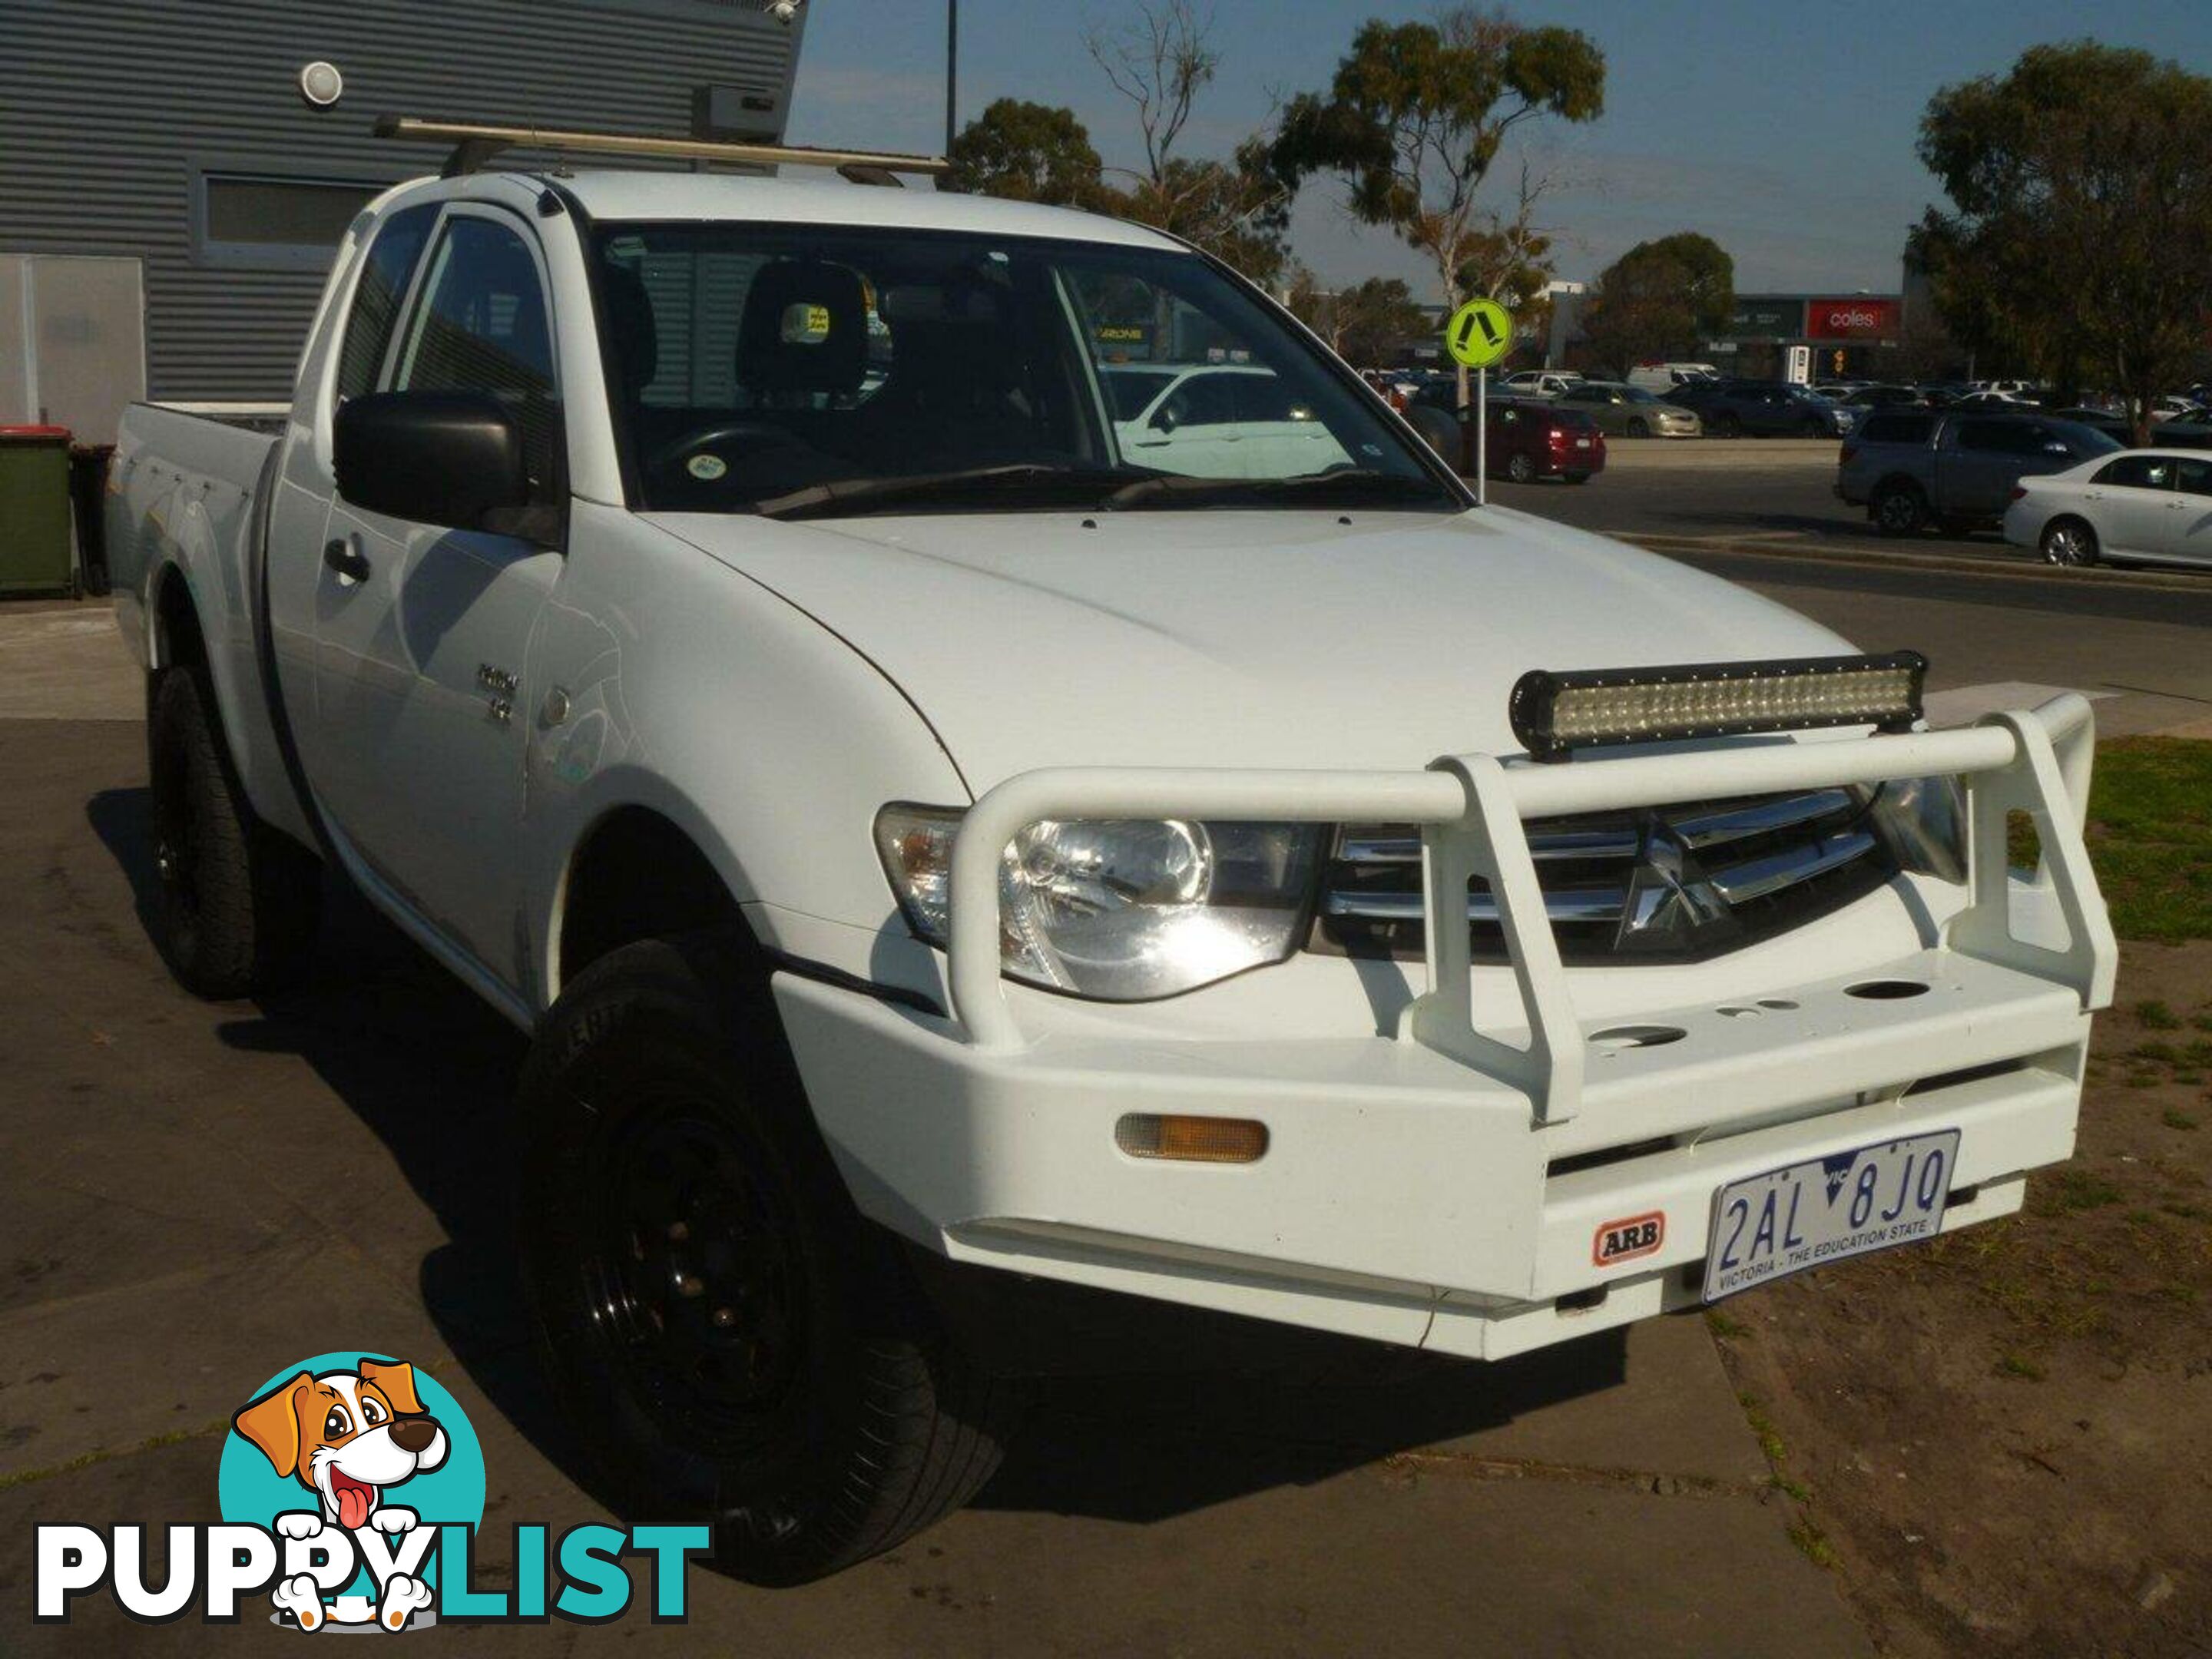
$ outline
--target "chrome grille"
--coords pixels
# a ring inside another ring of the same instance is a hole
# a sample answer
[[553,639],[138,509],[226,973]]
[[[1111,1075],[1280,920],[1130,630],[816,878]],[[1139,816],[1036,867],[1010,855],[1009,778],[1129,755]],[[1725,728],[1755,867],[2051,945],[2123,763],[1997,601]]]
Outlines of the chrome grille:
[[[1894,871],[1887,849],[1866,821],[1870,797],[1846,788],[1826,788],[1800,793],[1688,804],[1627,814],[1530,822],[1528,838],[1556,939],[1570,963],[1713,955],[1808,921],[1869,891]],[[1424,947],[1425,913],[1419,832],[1408,825],[1346,825],[1339,831],[1315,927],[1312,948],[1356,955],[1418,956]],[[1661,952],[1625,943],[1623,924],[1635,895],[1638,872],[1657,842],[1664,842],[1721,901],[1726,918],[1689,943]],[[1480,878],[1470,886],[1468,912],[1477,957],[1494,960],[1503,954],[1496,902]]]

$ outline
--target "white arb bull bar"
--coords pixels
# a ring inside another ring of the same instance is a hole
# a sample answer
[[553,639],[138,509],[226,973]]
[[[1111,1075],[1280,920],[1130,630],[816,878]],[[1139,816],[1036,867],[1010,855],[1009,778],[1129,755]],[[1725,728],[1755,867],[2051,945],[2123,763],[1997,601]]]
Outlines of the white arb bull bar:
[[[965,815],[951,857],[948,973],[954,1010],[969,1042],[982,1052],[1013,1053],[1027,1046],[1001,982],[999,882],[1003,850],[1027,825],[1049,818],[1167,818],[1419,823],[1424,835],[1427,988],[1405,1012],[1397,1036],[1449,1057],[1528,1096],[1537,1123],[1565,1122],[1589,1099],[1668,1086],[1666,1067],[1586,1087],[1589,1035],[1577,1015],[1526,836],[1526,820],[1792,790],[1950,775],[1965,786],[1970,826],[1968,902],[1943,930],[1944,950],[2069,989],[2085,1012],[2110,1005],[2118,951],[2082,839],[2094,731],[2089,703],[2069,692],[2031,710],[1994,714],[1971,728],[1846,738],[1741,740],[1701,750],[1542,764],[1475,755],[1443,757],[1423,773],[1162,769],[1049,769],[1020,774],[986,793]],[[1466,892],[1478,874],[1491,886],[1520,1004],[1519,1018],[1476,1020]],[[2038,884],[2047,884],[2068,937],[2061,947],[2019,938],[2011,923],[2006,850],[2008,818],[2016,811],[2032,817],[2041,847]]]

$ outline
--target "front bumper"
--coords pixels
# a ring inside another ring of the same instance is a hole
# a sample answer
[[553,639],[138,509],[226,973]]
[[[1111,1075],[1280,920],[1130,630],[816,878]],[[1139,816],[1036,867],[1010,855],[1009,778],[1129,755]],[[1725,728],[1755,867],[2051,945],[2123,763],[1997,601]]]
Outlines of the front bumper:
[[[2109,1002],[2114,951],[2077,828],[2087,782],[2087,705],[2072,697],[1981,729],[1520,769],[1472,756],[1420,775],[1027,774],[971,808],[955,858],[951,988],[958,1018],[944,1018],[789,975],[776,979],[777,1000],[817,1118],[863,1211],[957,1261],[1455,1354],[1496,1358],[1696,1301],[1716,1188],[1761,1170],[1928,1128],[1962,1131],[1948,1227],[2016,1208],[2025,1171],[2069,1154],[2091,1011]],[[1431,892],[1465,891],[1464,871],[1480,870],[1503,902],[1512,973],[1473,974],[1464,927],[1431,926],[1428,985],[1389,1036],[1204,1028],[1138,1036],[1048,1018],[1050,998],[1007,988],[996,976],[995,858],[1012,830],[1042,816],[1126,815],[1285,816],[1292,800],[1314,819],[1386,817],[1425,823]],[[1702,797],[1778,779],[1844,781],[1951,770],[1965,778],[1976,828],[1969,902],[1923,948],[1728,998],[1583,1019],[1551,940],[1520,820],[1575,805]],[[1128,1111],[1259,1119],[1270,1127],[1267,1153],[1249,1165],[1188,1164],[1129,1158],[1116,1146],[1115,1123]],[[2035,815],[2047,857],[2035,889],[2017,894],[2002,866],[2008,811]],[[1605,1224],[1656,1212],[1666,1217],[1659,1248],[1637,1260],[1599,1265],[1593,1242]],[[1653,1044],[1621,1042],[1629,1025],[1679,1034]],[[1865,995],[1875,981],[1919,988],[1909,994]]]

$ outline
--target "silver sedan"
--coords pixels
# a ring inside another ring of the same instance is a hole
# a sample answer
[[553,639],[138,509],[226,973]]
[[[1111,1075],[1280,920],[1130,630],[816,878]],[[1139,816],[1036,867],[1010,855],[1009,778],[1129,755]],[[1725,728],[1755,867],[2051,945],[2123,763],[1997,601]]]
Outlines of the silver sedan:
[[1612,381],[1587,381],[1570,387],[1554,400],[1562,405],[1575,408],[1588,415],[1607,436],[1692,438],[1702,435],[1703,422],[1695,411],[1663,400],[1644,388]]

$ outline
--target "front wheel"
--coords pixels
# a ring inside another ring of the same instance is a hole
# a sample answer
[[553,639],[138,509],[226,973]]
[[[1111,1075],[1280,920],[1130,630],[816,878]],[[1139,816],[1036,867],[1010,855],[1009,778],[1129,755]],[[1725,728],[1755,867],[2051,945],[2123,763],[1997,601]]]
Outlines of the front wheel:
[[2088,525],[2077,519],[2061,519],[2046,526],[2039,542],[2045,561],[2055,566],[2087,567],[2099,562],[2100,549],[2097,536]]
[[1743,434],[1741,419],[1733,414],[1723,411],[1716,415],[1710,423],[1713,436],[1722,439],[1738,439]]
[[1533,482],[1536,477],[1536,467],[1532,459],[1524,453],[1516,453],[1509,457],[1507,470],[1508,477],[1515,483],[1524,483]]
[[214,720],[212,692],[197,668],[182,666],[164,670],[156,682],[147,726],[157,896],[155,905],[157,944],[177,981],[197,996],[222,1000],[277,989],[300,975],[311,948],[319,914],[321,866],[313,855],[254,817]]
[[749,1582],[786,1585],[822,1577],[887,1548],[965,1503],[997,1467],[1013,1400],[1012,1385],[975,1370],[937,1328],[894,1246],[857,1215],[812,1122],[772,1015],[758,997],[745,997],[743,958],[720,934],[624,946],[592,964],[558,1000],[529,1060],[520,1092],[522,1267],[543,1363],[580,1440],[624,1514],[713,1523],[717,1565]]
[[1648,422],[1641,417],[1631,418],[1626,428],[1626,435],[1637,439],[1648,438],[1650,434],[1650,428]]

